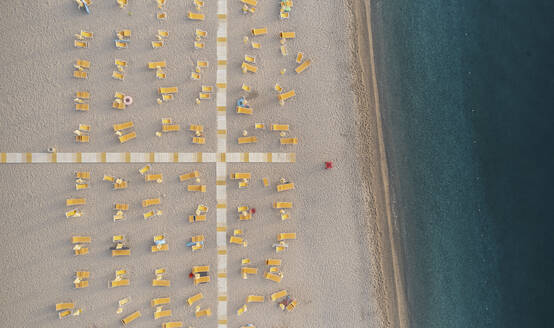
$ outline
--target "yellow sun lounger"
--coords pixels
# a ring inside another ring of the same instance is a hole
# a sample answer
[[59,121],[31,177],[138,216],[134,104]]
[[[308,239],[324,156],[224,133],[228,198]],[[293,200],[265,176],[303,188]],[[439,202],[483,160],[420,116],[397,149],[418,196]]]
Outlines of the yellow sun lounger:
[[156,77],[159,79],[164,79],[166,78],[166,74],[160,69],[156,71]]
[[128,141],[136,138],[136,132],[134,131],[119,137],[119,139],[120,143],[124,143]]
[[207,36],[207,32],[203,30],[196,28],[195,31],[195,35],[199,38],[206,38]]
[[300,64],[302,61],[304,55],[303,52],[298,52],[297,55],[296,59],[296,63]]
[[170,94],[179,92],[177,87],[159,87],[158,90],[159,94]]
[[69,310],[74,309],[75,306],[73,302],[67,302],[65,303],[57,303],[56,306],[56,311],[58,311]]
[[206,215],[190,215],[189,218],[189,222],[191,223],[195,222],[199,222],[206,221]]
[[280,138],[280,144],[283,145],[294,145],[298,144],[298,139],[296,138]]
[[152,282],[152,286],[157,287],[170,287],[170,281],[168,280],[158,279],[154,279]]
[[120,49],[124,49],[128,48],[128,44],[127,42],[119,41],[120,40],[115,40],[115,44],[116,48]]
[[264,187],[268,187],[269,186],[269,182],[268,178],[263,178],[262,180]]
[[251,173],[239,172],[235,172],[237,173],[233,173],[230,175],[230,179],[251,179]]
[[204,14],[200,13],[194,13],[190,11],[189,11],[187,16],[188,16],[189,19],[194,20],[199,20],[203,21],[205,18]]
[[130,39],[131,35],[131,30],[127,29],[123,29],[125,30],[117,31],[116,34],[119,39]]
[[205,265],[207,266],[193,266],[192,271],[192,273],[196,273],[209,272],[210,267],[208,266],[210,265]]
[[121,320],[124,325],[126,325],[139,318],[141,315],[140,311],[137,311],[129,315]]
[[256,61],[256,60],[255,56],[247,55],[245,55],[244,60],[249,63],[255,63]]
[[74,287],[77,288],[85,288],[89,286],[89,281],[87,280],[81,280],[83,281],[74,282]]
[[244,220],[250,220],[252,217],[252,215],[249,211],[246,215],[242,214],[239,215],[239,220],[243,221]]
[[148,62],[148,68],[151,69],[165,68],[166,66],[166,62],[164,61],[160,61],[156,62]]
[[292,240],[296,239],[296,233],[279,233],[277,238],[279,242],[280,241],[287,240]]
[[112,250],[112,257],[119,256],[130,256],[130,252],[131,253],[130,249],[114,249],[116,250]]
[[240,114],[244,114],[251,115],[253,114],[253,110],[252,108],[248,108],[239,106],[236,107],[236,112]]
[[113,70],[112,77],[113,78],[119,80],[124,80],[124,74],[120,72],[114,71]]
[[203,49],[205,46],[206,45],[202,42],[194,41],[194,48],[199,49]]
[[203,125],[199,125],[191,124],[189,127],[189,131],[196,132],[203,132],[204,130],[204,129]]
[[187,188],[188,191],[193,191],[206,192],[206,185],[188,185]]
[[130,280],[128,279],[116,278],[116,279],[109,282],[109,288],[123,287],[131,285],[130,284]]
[[73,75],[75,78],[86,79],[87,79],[88,75],[87,72],[83,71],[79,71],[78,70],[74,71]]
[[77,66],[88,69],[89,67],[90,69],[91,62],[87,60],[78,59],[76,62],[76,66]]
[[267,273],[264,273],[264,278],[271,281],[279,283],[282,279],[282,275],[277,275],[269,272],[265,272]]
[[84,198],[71,198],[66,200],[66,206],[72,206],[81,205],[85,205],[86,203],[86,199]]
[[279,192],[291,190],[295,189],[294,184],[295,183],[288,183],[286,184],[281,184],[277,185],[277,192]]
[[171,322],[167,322],[162,324],[162,328],[181,328],[183,327],[183,323],[179,321],[175,321]]
[[196,144],[205,144],[205,137],[193,137],[192,140],[193,143]]
[[271,259],[266,259],[266,265],[271,266],[280,266],[282,262],[282,260],[280,259],[273,259],[269,258]]
[[93,39],[93,32],[89,32],[82,30],[81,29],[79,36],[80,34],[80,37],[88,39]]
[[251,6],[256,6],[257,4],[257,0],[241,0],[241,2]]
[[77,48],[88,48],[88,42],[84,41],[82,41],[74,40],[74,46]]
[[273,202],[273,208],[280,209],[288,208],[292,208],[292,202]]
[[270,131],[289,131],[289,125],[287,124],[272,124],[270,129],[272,130]]
[[211,309],[207,308],[209,309],[200,310],[195,312],[195,315],[197,318],[207,316],[207,317],[211,316]]
[[163,181],[163,174],[146,174],[145,177],[145,182],[154,182]]
[[194,285],[196,285],[210,282],[210,276],[201,276],[199,277],[195,277],[194,280]]
[[89,109],[89,104],[87,103],[76,103],[75,106],[76,111],[88,111]]
[[74,253],[74,255],[78,256],[83,255],[85,255],[89,253],[89,249],[87,247],[83,247],[80,245],[76,245],[73,247]]
[[153,253],[161,251],[168,251],[169,247],[168,248],[168,244],[165,244],[161,245],[158,246],[156,245],[151,246],[151,252]]
[[154,307],[162,305],[166,305],[170,303],[170,297],[165,297],[163,298],[156,298],[151,300],[151,306]]
[[244,246],[245,244],[245,242],[243,238],[235,236],[231,236],[229,242],[230,244],[234,244]]
[[202,293],[198,293],[198,294],[192,296],[187,299],[187,303],[191,306],[196,302],[204,298]]
[[142,206],[143,208],[148,207],[153,205],[157,205],[161,204],[161,199],[159,198],[154,198],[152,199],[146,199],[142,201]]
[[169,32],[165,30],[158,29],[157,33],[158,33],[157,35],[163,38],[167,38],[169,36]]
[[126,108],[126,107],[125,103],[121,101],[119,99],[115,99],[112,104],[112,108],[119,109],[117,110],[122,110]]
[[58,312],[59,319],[62,319],[70,315],[73,312],[70,310],[66,310],[64,311]]
[[82,91],[77,91],[76,93],[76,97],[78,98],[85,99],[89,99],[90,97],[90,92]]
[[278,100],[280,101],[284,101],[293,97],[294,95],[295,97],[295,92],[294,90],[290,90],[290,91],[278,95]]
[[167,17],[167,13],[165,12],[161,12],[157,13],[157,16],[156,16],[158,20],[165,20]]
[[276,292],[272,294],[271,295],[270,297],[272,301],[275,301],[283,297],[287,296],[287,290],[283,290]]
[[298,74],[302,72],[311,65],[311,60],[309,59],[307,60],[306,60],[300,65],[295,69],[296,73]]
[[241,66],[243,73],[249,72],[256,73],[258,69],[259,68],[246,62],[243,62]]
[[160,216],[162,215],[162,211],[160,210],[151,210],[151,211],[144,213],[143,216],[145,220],[152,218],[156,216]]
[[211,94],[209,93],[200,92],[199,95],[199,99],[206,100],[204,99],[209,99],[211,98]]
[[126,189],[128,187],[128,183],[127,181],[123,181],[119,183],[114,183],[113,188],[115,190]]
[[209,66],[209,62],[207,61],[197,60],[197,62],[196,66],[199,68],[208,68]]
[[164,41],[153,41],[151,42],[152,48],[156,49],[159,48],[160,48],[164,46]]
[[199,173],[198,171],[194,171],[192,172],[183,174],[179,176],[180,183],[181,182],[182,182],[190,179],[199,177]]
[[119,59],[116,58],[114,62],[116,66],[126,67],[127,65],[127,61]]
[[264,296],[260,295],[248,295],[247,298],[246,302],[249,303],[255,303],[253,302],[259,303],[263,303],[264,301]]
[[158,307],[154,313],[154,319],[160,319],[158,318],[168,317],[172,315],[172,311],[170,309],[166,310],[162,310],[162,306]]
[[238,140],[238,144],[243,144],[256,143],[257,141],[257,137],[253,136],[249,136],[251,137],[239,137]]
[[116,203],[115,205],[115,209],[117,210],[126,211],[129,209],[129,204],[121,203]]
[[249,274],[252,275],[256,275],[258,271],[258,269],[257,268],[245,267],[241,267],[241,274],[243,279],[247,279],[247,277]]
[[78,179],[83,179],[87,180],[90,179],[90,172],[81,172],[77,171],[79,172],[75,172],[75,178]]
[[91,243],[91,237],[89,236],[73,236],[71,242],[73,243],[71,244],[86,243]]
[[256,36],[263,35],[267,34],[267,28],[265,27],[263,28],[255,28],[251,30],[252,34],[252,35]]
[[261,48],[261,44],[257,42],[252,41],[251,44],[252,48],[255,49],[259,49]]
[[79,135],[75,136],[75,138],[76,142],[83,143],[88,143],[90,140],[90,136],[86,135]]
[[279,37],[280,35],[280,38],[288,39],[295,38],[295,32],[280,32]]
[[114,124],[113,126],[114,132],[120,131],[134,127],[134,123],[131,121],[127,122],[118,124]]

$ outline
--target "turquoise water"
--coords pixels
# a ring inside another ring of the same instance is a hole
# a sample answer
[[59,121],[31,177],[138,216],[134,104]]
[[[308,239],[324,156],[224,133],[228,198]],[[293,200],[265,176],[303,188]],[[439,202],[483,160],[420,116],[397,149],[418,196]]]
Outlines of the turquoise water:
[[550,204],[553,194],[553,155],[554,92],[552,56],[554,23],[554,9],[551,2],[506,0],[426,1],[397,0],[393,1],[372,1],[372,16],[376,38],[376,58],[384,127],[395,207],[401,234],[411,327],[546,327],[548,314],[554,302],[550,298],[554,268],[551,254],[554,222]]

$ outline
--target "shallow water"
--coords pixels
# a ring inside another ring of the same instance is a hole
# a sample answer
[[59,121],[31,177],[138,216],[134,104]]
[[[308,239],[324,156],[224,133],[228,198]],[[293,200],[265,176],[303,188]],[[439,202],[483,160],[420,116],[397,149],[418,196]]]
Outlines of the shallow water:
[[553,221],[548,206],[553,193],[547,181],[552,182],[552,160],[553,138],[549,130],[554,122],[552,64],[550,53],[553,37],[553,4],[512,0],[476,1],[418,1],[399,0],[372,2],[382,112],[397,222],[401,235],[411,327],[542,327],[546,322],[546,314],[552,303],[548,297],[552,284],[554,269],[548,249],[553,238]]

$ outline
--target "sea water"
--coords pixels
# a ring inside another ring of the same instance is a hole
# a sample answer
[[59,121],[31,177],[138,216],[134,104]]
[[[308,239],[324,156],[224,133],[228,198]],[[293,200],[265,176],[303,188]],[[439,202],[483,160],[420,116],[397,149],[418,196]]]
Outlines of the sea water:
[[412,327],[550,327],[547,316],[552,308],[554,218],[553,198],[554,108],[553,56],[554,40],[554,1],[482,0],[449,1],[445,0],[389,0],[371,2],[381,107],[393,196],[395,220],[400,238],[410,322]]

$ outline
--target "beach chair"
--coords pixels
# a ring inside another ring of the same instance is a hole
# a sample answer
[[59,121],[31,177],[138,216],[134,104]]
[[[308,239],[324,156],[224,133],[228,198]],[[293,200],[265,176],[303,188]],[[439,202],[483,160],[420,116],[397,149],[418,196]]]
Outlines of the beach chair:
[[236,111],[239,115],[240,114],[252,115],[253,114],[253,110],[252,108],[240,107],[242,106],[238,106],[236,107]]
[[165,280],[160,277],[160,278],[153,279],[152,284],[153,287],[170,287],[170,282],[169,280]]
[[255,28],[251,30],[252,35],[254,36],[258,36],[267,34],[267,28],[263,27],[265,28]]
[[197,49],[202,49],[206,46],[205,45],[203,42],[195,41],[194,41],[194,48]]
[[283,145],[297,145],[298,143],[298,139],[296,138],[280,138],[280,144]]
[[180,125],[178,124],[163,124],[162,127],[162,132],[175,132],[180,130]]
[[241,275],[243,279],[248,279],[248,275],[256,275],[258,271],[258,269],[257,268],[247,267],[241,267]]
[[116,2],[122,10],[126,5],[127,5],[128,1],[129,0],[116,0]]
[[114,280],[109,281],[109,285],[108,287],[110,288],[125,287],[130,285],[130,281],[129,279],[119,278],[119,277]]
[[120,72],[114,71],[113,70],[112,77],[113,78],[119,80],[124,80],[124,74]]
[[114,40],[116,48],[121,49],[127,49],[128,47],[128,43],[120,40]]
[[286,39],[290,39],[295,38],[295,32],[280,32],[279,36],[281,37],[279,38]]
[[282,93],[278,95],[278,99],[281,104],[283,104],[285,100],[292,98],[294,95],[295,97],[295,92],[294,90],[290,90],[290,91],[283,93]]
[[199,73],[191,72],[191,79],[194,80],[199,80],[201,79],[201,75]]
[[178,321],[175,321],[171,322],[167,322],[162,324],[162,328],[182,328],[183,326],[183,322]]
[[164,41],[160,41],[162,40],[158,41],[153,41],[151,42],[152,48],[156,49],[160,48],[164,46]]
[[145,177],[145,182],[156,182],[161,183],[163,180],[163,174],[146,174]]
[[241,66],[243,73],[249,72],[256,73],[258,69],[257,67],[246,62],[243,62]]
[[202,192],[206,192],[206,185],[188,185],[187,188],[188,191]]
[[78,111],[88,111],[89,109],[89,104],[87,103],[76,103],[75,106],[75,110]]
[[195,34],[197,38],[206,38],[207,36],[207,32],[203,30],[196,28],[195,30]]
[[165,30],[158,29],[157,31],[157,35],[163,38],[167,38],[169,36],[169,32]]
[[90,68],[91,64],[91,62],[87,60],[77,59],[76,62],[75,66],[85,69],[86,69]]
[[[156,245],[151,246],[151,252],[154,253],[161,251],[168,251],[169,248],[167,242],[166,244]],[[153,238],[156,240],[156,238],[166,238],[163,236],[157,236]]]
[[237,207],[237,212],[240,213],[247,211],[249,211],[249,206],[245,205],[243,206],[241,206]]
[[200,177],[199,176],[199,172],[197,171],[192,171],[194,172],[187,173],[180,175],[179,176],[180,183],[181,182],[191,179]]
[[154,313],[154,319],[156,319],[156,320],[164,317],[168,317],[172,315],[172,311],[169,309],[164,311],[162,306],[158,306],[160,307],[157,307],[155,312]]
[[206,308],[208,309],[200,310],[196,311],[195,314],[196,318],[202,317],[206,316],[207,317],[211,316],[211,310],[210,308]]
[[90,172],[77,171],[76,173],[75,171],[75,178],[78,179],[89,180],[90,178]]
[[83,281],[74,282],[74,287],[79,289],[81,288],[85,288],[89,286],[89,281],[87,280],[81,280]]
[[298,301],[294,300],[293,301],[289,303],[286,307],[286,309],[288,312],[292,312],[296,306]]
[[87,39],[93,39],[93,32],[89,32],[82,30],[80,32],[80,37]]
[[91,243],[91,237],[89,236],[73,236],[71,242],[73,243],[71,244],[87,243]]
[[140,317],[141,317],[141,315],[140,311],[137,311],[127,316],[121,320],[124,325],[126,325],[132,322]]
[[82,212],[78,209],[73,209],[75,210],[71,210],[65,213],[66,217],[66,218],[73,217],[80,217],[82,216]]
[[159,87],[158,90],[159,94],[173,94],[178,92],[178,88],[176,87]]
[[196,144],[201,144],[199,145],[205,144],[205,137],[193,137],[192,140],[193,143]]
[[76,97],[82,99],[89,99],[90,97],[90,92],[82,91],[77,91],[76,93]]
[[112,104],[112,108],[119,109],[117,110],[122,110],[126,108],[126,106],[124,102],[118,99],[115,99]]
[[166,66],[166,62],[164,61],[159,61],[157,62],[148,62],[148,68],[150,69],[154,69],[165,68]]
[[202,85],[201,88],[201,92],[207,93],[211,93],[215,91],[214,90],[212,86],[210,86]]
[[302,72],[311,65],[311,60],[309,59],[307,60],[306,60],[295,69],[296,73],[298,74]]
[[206,215],[190,215],[189,217],[189,221],[190,223],[197,222],[202,222],[207,220],[207,219]]
[[289,125],[287,124],[272,124],[270,129],[272,130],[270,131],[289,131]]
[[126,211],[129,209],[129,204],[123,203],[116,203],[114,206],[115,210]]
[[131,121],[127,122],[126,122],[118,124],[114,124],[113,126],[114,132],[125,130],[130,128],[134,127],[134,123]]
[[187,299],[187,303],[191,306],[196,302],[204,298],[202,293],[199,293],[192,296]]
[[158,20],[163,20],[167,19],[167,13],[165,12],[158,12],[156,16]]
[[244,61],[248,62],[249,63],[255,63],[256,61],[256,60],[255,56],[247,55],[244,56]]
[[163,98],[161,98],[163,102],[167,102],[174,99],[174,95],[172,94],[162,94],[161,97]]
[[268,178],[263,178],[262,181],[264,187],[268,187],[269,186],[269,182]]
[[246,214],[240,214],[239,216],[239,220],[242,221],[247,220],[251,220],[252,216],[253,215],[249,212],[246,212]]
[[85,205],[86,203],[86,199],[84,198],[69,198],[71,199],[66,199],[66,206],[70,206]]
[[151,199],[146,199],[142,201],[142,206],[143,208],[155,205],[157,205],[161,204],[161,198],[153,198]]
[[207,68],[209,67],[209,63],[208,61],[198,60],[197,61],[196,67],[201,68]]
[[239,137],[238,140],[238,144],[243,144],[256,143],[257,141],[257,137],[253,136],[249,136],[251,137]]
[[75,305],[73,302],[67,302],[63,303],[57,303],[56,306],[56,311],[70,310],[74,309]]
[[284,184],[281,184],[277,185],[277,192],[281,192],[295,189],[294,187],[294,183],[288,183]]
[[123,135],[118,138],[120,142],[120,143],[124,143],[128,141],[136,138],[136,132],[134,131],[124,135]]
[[115,249],[113,250],[112,251],[112,257],[119,256],[130,256],[131,250],[129,249]]
[[249,303],[263,303],[264,301],[264,296],[262,295],[248,295],[247,298],[246,302]]
[[146,165],[140,169],[139,168],[139,172],[142,176],[143,175],[147,172],[152,168],[151,165],[148,164]]
[[74,40],[74,46],[77,48],[88,48],[88,42],[84,41]]
[[210,99],[211,98],[211,94],[210,93],[206,93],[200,92],[199,95],[199,99],[204,100]]
[[230,179],[236,179],[234,180],[241,179],[251,179],[251,173],[237,172],[236,173],[232,173],[230,176]]
[[211,279],[210,280],[210,276],[196,276],[194,279],[194,285],[196,286],[200,284],[202,284],[209,283]]
[[209,272],[210,268],[210,266],[208,265],[205,265],[201,266],[193,266],[192,271],[193,274],[200,273],[202,273]]
[[287,290],[282,290],[271,294],[270,297],[272,301],[275,301],[283,297],[287,296]]
[[243,314],[247,311],[247,306],[248,305],[244,304],[237,310],[237,315],[239,316]]
[[200,13],[194,13],[190,11],[189,11],[187,15],[188,18],[192,20],[195,20],[204,21],[205,17],[204,14]]
[[203,248],[204,244],[205,238],[203,235],[199,235],[197,236],[193,236],[191,239],[192,247],[191,245],[192,251],[195,251]]
[[246,241],[241,237],[235,236],[231,236],[229,242],[231,244],[242,245],[240,246],[246,247],[247,245]]
[[88,247],[84,247],[78,244],[73,247],[74,255],[76,256],[85,255],[89,253],[89,251]]
[[86,79],[87,79],[88,75],[87,72],[83,71],[79,71],[78,70],[74,71],[73,75],[75,78]]
[[65,311],[58,312],[58,315],[59,319],[62,319],[71,315],[72,311],[70,310],[63,310]]
[[160,69],[159,68],[156,72],[156,77],[159,79],[164,79],[166,78],[166,74]]
[[300,64],[302,61],[304,55],[303,52],[298,52],[296,58],[296,63]]
[[129,29],[125,29],[123,30],[117,31],[116,34],[117,37],[122,40],[129,40],[131,36],[131,30]]
[[143,214],[143,217],[145,220],[153,218],[157,216],[160,216],[164,213],[160,210],[152,210]]
[[296,239],[296,233],[279,233],[277,238],[279,242],[280,241],[287,240],[292,240]]
[[120,183],[116,182],[114,183],[113,188],[115,190],[126,189],[128,186],[128,182],[123,180],[124,181],[118,182]]
[[266,265],[271,266],[280,266],[282,262],[282,260],[280,259],[274,259],[268,258],[270,259],[266,259]]
[[287,56],[288,54],[287,49],[285,45],[281,45],[280,48],[280,49],[282,56]]
[[267,272],[265,273],[264,274],[264,278],[271,281],[278,283],[282,280],[282,275],[279,275],[268,272]]

